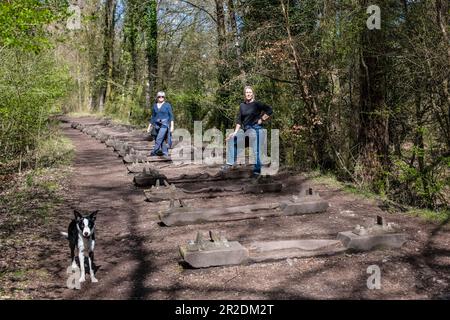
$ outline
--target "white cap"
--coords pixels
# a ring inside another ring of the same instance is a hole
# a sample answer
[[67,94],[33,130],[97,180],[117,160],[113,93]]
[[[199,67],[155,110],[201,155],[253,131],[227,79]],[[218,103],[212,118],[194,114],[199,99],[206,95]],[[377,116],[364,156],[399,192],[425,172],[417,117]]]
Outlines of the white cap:
[[157,93],[157,97],[165,97],[165,92],[161,91]]

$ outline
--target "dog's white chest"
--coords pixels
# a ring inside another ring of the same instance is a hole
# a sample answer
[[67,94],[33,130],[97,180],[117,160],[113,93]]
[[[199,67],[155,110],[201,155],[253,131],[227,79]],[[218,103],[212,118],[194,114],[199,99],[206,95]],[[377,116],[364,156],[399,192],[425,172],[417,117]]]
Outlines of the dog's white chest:
[[[83,245],[85,249],[89,248],[90,244],[90,239],[83,238]],[[88,256],[88,252],[89,254],[88,250],[84,250],[84,255],[87,256]]]
[[78,247],[80,252],[83,252],[83,254],[88,257],[89,251],[93,251],[94,243],[94,241],[90,238],[88,238],[80,237],[78,241]]

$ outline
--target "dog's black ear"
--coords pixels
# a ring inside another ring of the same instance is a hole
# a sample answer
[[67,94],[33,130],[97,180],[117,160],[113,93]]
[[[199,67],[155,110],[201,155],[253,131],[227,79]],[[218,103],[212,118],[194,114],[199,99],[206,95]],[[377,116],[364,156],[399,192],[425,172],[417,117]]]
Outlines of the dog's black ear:
[[100,211],[98,210],[95,211],[90,214],[90,219],[95,221],[97,213]]
[[74,209],[74,213],[75,219],[81,219],[82,217],[82,215],[79,211],[75,210]]

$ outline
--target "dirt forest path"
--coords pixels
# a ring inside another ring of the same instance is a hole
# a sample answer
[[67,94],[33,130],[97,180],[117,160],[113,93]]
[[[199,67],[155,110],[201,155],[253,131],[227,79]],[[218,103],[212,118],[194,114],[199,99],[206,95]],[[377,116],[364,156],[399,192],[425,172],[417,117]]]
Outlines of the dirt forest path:
[[[100,210],[97,219],[95,261],[100,268],[97,272],[98,283],[91,283],[89,276],[80,291],[65,288],[65,268],[70,264],[68,246],[64,239],[58,242],[51,258],[58,261],[53,268],[59,270],[57,280],[61,285],[54,298],[65,299],[383,299],[387,298],[414,299],[438,298],[448,293],[450,278],[446,268],[450,265],[445,253],[450,245],[448,229],[443,229],[417,219],[400,215],[388,216],[389,220],[400,224],[410,237],[403,249],[374,251],[356,254],[348,253],[325,257],[302,258],[235,266],[198,269],[183,268],[177,246],[195,238],[197,231],[219,230],[225,232],[228,238],[245,244],[250,240],[307,238],[335,238],[338,231],[351,230],[361,219],[385,213],[371,201],[318,185],[313,186],[330,204],[327,214],[253,219],[176,227],[162,227],[156,212],[168,203],[146,203],[142,189],[136,188],[121,159],[109,148],[95,139],[71,127],[70,122],[61,124],[64,134],[73,142],[76,152],[71,180],[71,192],[67,196],[65,212],[61,212],[62,220],[68,222],[60,228],[65,230],[75,208],[87,211]],[[235,202],[256,201],[266,201],[262,196],[242,196],[194,201],[193,204],[225,207]],[[383,290],[367,290],[367,267],[374,264],[380,265],[383,273]],[[284,195],[298,192],[299,185],[305,182],[303,177],[290,175],[285,180],[287,186]],[[425,248],[432,254],[430,258],[422,254]],[[189,167],[181,170],[187,173]]]
[[[98,272],[102,274],[102,281],[97,284],[91,284],[89,280],[83,286],[83,290],[79,291],[66,290],[63,298],[80,298],[84,299],[95,298],[116,299],[139,298],[146,294],[141,284],[143,279],[153,271],[152,261],[148,258],[153,255],[151,250],[144,245],[151,242],[149,235],[146,231],[147,224],[139,222],[139,216],[145,216],[147,211],[140,192],[134,188],[121,160],[103,145],[79,131],[71,129],[70,125],[64,124],[64,134],[73,141],[76,150],[76,154],[73,165],[72,192],[71,207],[87,211],[100,210],[97,225],[97,242],[96,259],[100,268]],[[68,212],[68,221],[71,217],[72,212]]]

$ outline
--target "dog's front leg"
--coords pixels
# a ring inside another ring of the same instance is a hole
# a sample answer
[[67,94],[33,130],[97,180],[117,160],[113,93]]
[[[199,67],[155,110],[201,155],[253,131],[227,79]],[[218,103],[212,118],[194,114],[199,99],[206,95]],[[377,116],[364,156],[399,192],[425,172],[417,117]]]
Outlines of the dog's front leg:
[[95,276],[93,268],[93,252],[89,252],[88,260],[89,264],[90,274],[91,282],[95,283],[99,281],[95,278]]
[[82,248],[79,248],[79,258],[81,274],[79,281],[81,284],[81,282],[85,282],[85,273],[84,256],[84,247],[80,247]]
[[79,280],[80,284],[81,282],[85,282],[85,274],[84,257],[84,252],[80,250],[79,257],[80,263],[81,275]]

